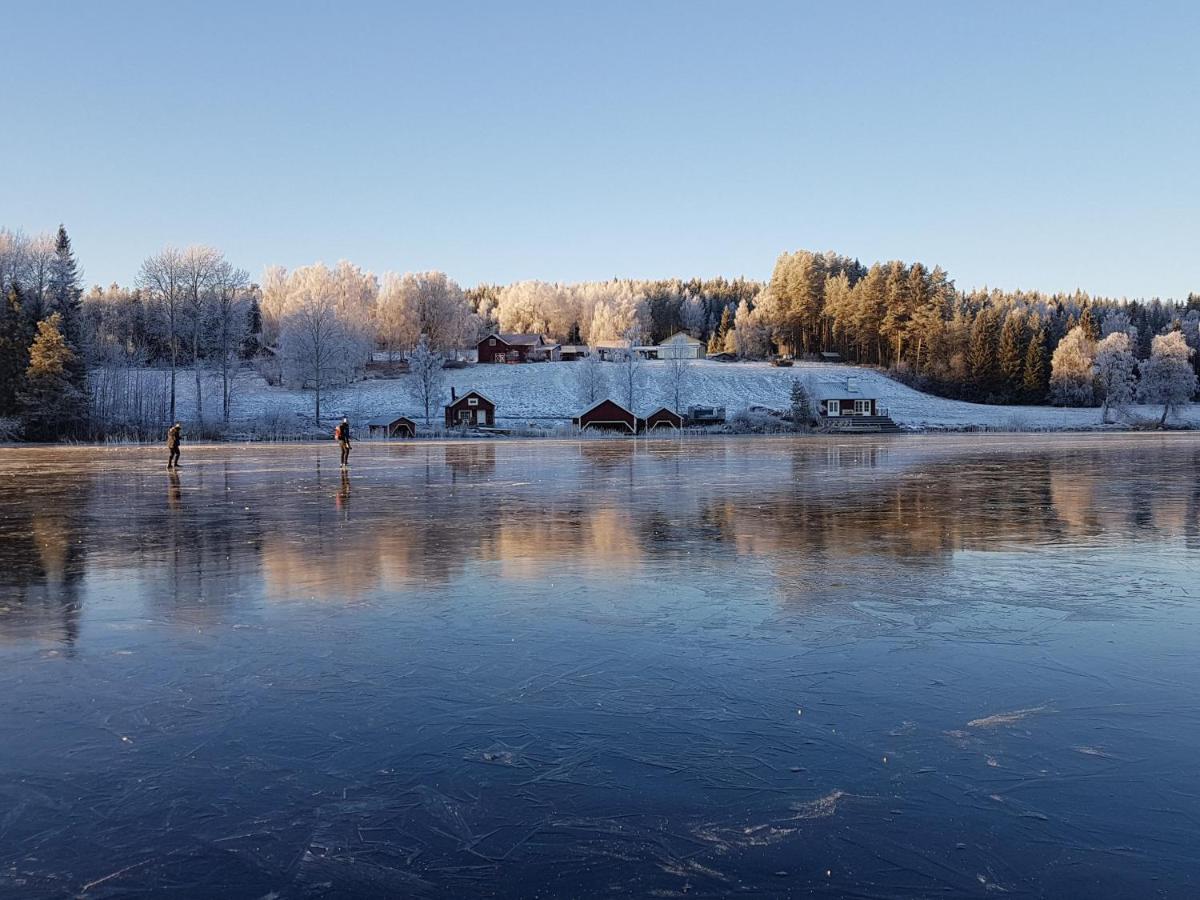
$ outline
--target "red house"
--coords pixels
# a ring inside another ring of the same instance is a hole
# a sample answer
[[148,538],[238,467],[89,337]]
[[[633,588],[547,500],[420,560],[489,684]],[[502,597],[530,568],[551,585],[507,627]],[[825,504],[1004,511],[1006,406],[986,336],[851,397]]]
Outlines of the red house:
[[662,407],[645,417],[642,423],[643,429],[648,432],[657,430],[682,429],[684,422],[683,417],[666,407]]
[[480,340],[477,345],[477,359],[479,363],[499,363],[537,361],[558,361],[560,357],[560,344],[547,342],[541,334],[520,334],[508,333],[490,335]]
[[639,421],[636,415],[614,401],[607,399],[597,403],[573,419],[573,423],[581,429],[612,430],[632,434],[637,434]]
[[455,389],[451,388],[452,403],[445,406],[445,424],[447,428],[456,427],[494,427],[496,407],[494,403],[478,392],[473,390],[460,397],[456,395]]

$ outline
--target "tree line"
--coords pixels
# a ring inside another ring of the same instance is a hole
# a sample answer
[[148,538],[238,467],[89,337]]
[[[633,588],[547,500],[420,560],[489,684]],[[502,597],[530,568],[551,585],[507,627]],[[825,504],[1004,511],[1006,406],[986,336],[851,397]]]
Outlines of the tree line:
[[[541,333],[560,343],[656,343],[681,330],[705,342],[710,353],[727,353],[744,359],[835,354],[849,362],[880,367],[921,390],[986,403],[1116,404],[1149,397],[1154,357],[1182,359],[1194,375],[1200,367],[1200,294],[1180,302],[1118,299],[1023,291],[959,290],[944,268],[892,260],[865,265],[851,256],[802,250],[780,254],[769,279],[626,279],[573,283],[529,281],[464,288],[443,272],[373,274],[351,263],[267,269],[258,283],[213,247],[166,248],[147,257],[131,283],[86,291],[66,229],[33,237],[0,228],[0,422],[5,433],[35,439],[102,436],[111,428],[152,431],[181,415],[180,376],[187,377],[186,413],[193,422],[228,423],[237,373],[251,361],[270,382],[312,390],[317,420],[324,391],[359,379],[373,359],[410,360],[416,348],[442,358],[457,355],[491,332]],[[1109,365],[1119,343],[1119,372],[1131,367],[1128,380],[1115,376]],[[1177,398],[1188,384],[1179,372],[1168,379]],[[165,382],[144,377],[152,367],[166,372]]]

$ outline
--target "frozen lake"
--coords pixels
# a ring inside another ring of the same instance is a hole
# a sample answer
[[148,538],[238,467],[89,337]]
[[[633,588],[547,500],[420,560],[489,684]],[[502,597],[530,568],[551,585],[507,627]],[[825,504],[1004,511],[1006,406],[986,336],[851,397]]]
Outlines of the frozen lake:
[[335,445],[187,447],[176,479],[161,449],[0,449],[0,896],[13,896],[597,896],[983,896],[1192,897],[1200,894],[1200,578],[1200,438],[1181,435],[837,439],[359,444],[349,478],[339,475]]

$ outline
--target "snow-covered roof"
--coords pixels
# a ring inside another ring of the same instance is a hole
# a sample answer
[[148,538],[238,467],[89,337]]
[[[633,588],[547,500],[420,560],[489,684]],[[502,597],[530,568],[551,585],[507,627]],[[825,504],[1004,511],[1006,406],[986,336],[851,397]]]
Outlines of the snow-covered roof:
[[604,398],[576,415],[575,418],[579,418],[596,409],[606,403],[611,403],[619,409],[628,414],[637,417],[634,413],[618,402],[609,398]]
[[673,334],[659,343],[659,346],[674,344],[702,344],[700,340],[690,335],[683,331],[680,331]]
[[490,335],[479,341],[495,338],[511,346],[537,346],[543,344],[544,340],[541,334],[499,333]]
[[413,420],[408,417],[399,415],[389,416],[378,417],[371,419],[366,422],[367,426],[386,427],[400,421],[407,421],[412,422]]
[[465,399],[473,395],[485,401],[493,406],[497,406],[494,402],[477,390],[472,389],[452,399],[450,403],[446,405],[447,408],[456,405]]

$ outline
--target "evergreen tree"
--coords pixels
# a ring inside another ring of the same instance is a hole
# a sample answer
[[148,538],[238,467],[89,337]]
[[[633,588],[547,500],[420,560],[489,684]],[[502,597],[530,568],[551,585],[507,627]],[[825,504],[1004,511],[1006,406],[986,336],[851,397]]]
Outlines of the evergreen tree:
[[263,324],[261,306],[257,296],[253,296],[246,313],[246,331],[241,343],[241,354],[244,359],[253,359],[259,352],[261,348],[261,337]]
[[23,414],[26,436],[34,440],[52,440],[76,431],[85,410],[85,396],[72,381],[71,372],[75,365],[75,355],[62,333],[62,316],[56,311],[38,324],[38,330],[30,351],[30,357],[19,399]]
[[1048,390],[1049,378],[1047,331],[1045,325],[1039,324],[1033,333],[1026,351],[1022,384],[1026,398],[1040,403],[1044,399]]
[[999,337],[999,313],[996,309],[989,307],[980,311],[971,327],[968,348],[968,373],[974,382],[976,390],[980,396],[985,398],[996,391],[999,385],[998,349]]
[[579,320],[574,320],[568,332],[567,339],[567,343],[573,345],[579,345],[583,343],[581,334],[581,330]]
[[1016,396],[1021,392],[1025,366],[1026,344],[1026,331],[1023,314],[1017,310],[1013,310],[1006,316],[1001,330],[998,351],[998,365],[1004,382],[1006,394],[1010,397]]
[[28,364],[29,339],[23,316],[22,297],[19,286],[14,281],[0,309],[0,416],[13,416],[19,411],[18,393],[23,374]]
[[1089,304],[1084,306],[1079,322],[1079,326],[1083,328],[1084,332],[1088,339],[1094,342],[1100,340],[1100,324],[1093,316],[1091,305]]
[[718,328],[714,331],[709,340],[707,352],[713,354],[725,352],[727,338],[733,323],[733,318],[730,306],[725,306],[723,310]]
[[69,237],[64,226],[60,224],[55,241],[55,253],[49,267],[48,288],[48,308],[51,313],[58,313],[62,319],[59,329],[72,353],[67,377],[79,392],[86,393],[87,381],[87,370],[83,352],[84,337],[83,330],[81,277]]

